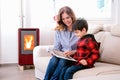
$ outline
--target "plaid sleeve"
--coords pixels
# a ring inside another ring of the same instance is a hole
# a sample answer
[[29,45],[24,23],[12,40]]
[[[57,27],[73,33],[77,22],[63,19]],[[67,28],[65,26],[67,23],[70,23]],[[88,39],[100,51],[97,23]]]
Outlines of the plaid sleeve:
[[90,55],[86,60],[88,64],[88,66],[93,66],[96,60],[98,60],[99,56],[99,46],[100,44],[96,42],[96,41],[91,38],[89,38],[88,41],[87,46],[90,51]]

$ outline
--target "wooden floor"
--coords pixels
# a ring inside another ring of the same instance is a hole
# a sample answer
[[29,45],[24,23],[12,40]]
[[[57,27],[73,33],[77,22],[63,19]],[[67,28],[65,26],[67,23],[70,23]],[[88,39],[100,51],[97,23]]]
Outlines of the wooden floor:
[[34,68],[31,68],[27,66],[28,67],[25,67],[23,71],[18,68],[20,67],[16,64],[6,64],[4,65],[0,65],[0,80],[36,80],[35,76],[34,75]]

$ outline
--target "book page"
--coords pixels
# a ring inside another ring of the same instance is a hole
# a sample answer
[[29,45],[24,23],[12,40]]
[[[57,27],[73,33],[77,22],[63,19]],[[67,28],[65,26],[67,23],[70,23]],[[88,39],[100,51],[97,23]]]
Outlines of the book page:
[[49,52],[53,55],[59,58],[61,58],[73,61],[78,61],[76,60],[75,59],[71,57],[65,57],[67,56],[63,55],[63,52],[57,50],[51,49],[49,49],[48,52]]

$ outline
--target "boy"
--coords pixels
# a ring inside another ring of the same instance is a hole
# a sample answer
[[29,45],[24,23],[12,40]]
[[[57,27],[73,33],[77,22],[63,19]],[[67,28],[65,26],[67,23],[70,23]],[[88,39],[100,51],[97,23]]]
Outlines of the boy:
[[[72,79],[73,74],[77,71],[80,70],[88,68],[92,68],[93,67],[95,62],[96,62],[97,59],[98,61],[99,55],[99,51],[100,43],[98,43],[95,39],[93,34],[87,34],[88,26],[88,24],[86,20],[82,18],[83,19],[76,20],[73,25],[72,28],[72,29],[74,32],[76,36],[80,38],[77,43],[77,48],[75,54],[72,55],[75,60],[76,58],[77,62],[73,62],[72,66],[67,67],[62,70],[64,70],[62,74],[64,73],[64,80]],[[68,54],[67,56],[69,56]]]

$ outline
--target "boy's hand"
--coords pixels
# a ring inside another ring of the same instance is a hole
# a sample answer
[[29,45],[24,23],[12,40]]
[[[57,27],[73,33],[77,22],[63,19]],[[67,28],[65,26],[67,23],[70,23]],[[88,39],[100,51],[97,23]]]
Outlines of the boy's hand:
[[84,59],[83,59],[79,61],[82,65],[87,65],[87,61]]

